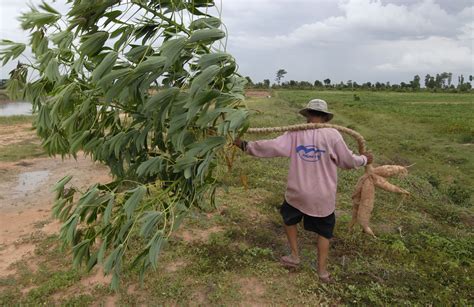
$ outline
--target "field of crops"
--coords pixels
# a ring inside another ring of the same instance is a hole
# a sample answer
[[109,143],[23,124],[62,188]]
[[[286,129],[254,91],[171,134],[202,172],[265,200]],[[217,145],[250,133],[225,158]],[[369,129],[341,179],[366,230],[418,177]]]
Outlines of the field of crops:
[[[411,165],[409,177],[390,180],[413,194],[401,204],[399,196],[378,190],[372,222],[377,238],[369,237],[358,230],[351,234],[347,229],[351,212],[351,192],[363,170],[340,172],[337,208],[337,224],[329,260],[329,268],[336,281],[332,284],[319,284],[315,269],[316,253],[314,236],[301,231],[300,241],[303,264],[299,270],[290,272],[279,265],[278,258],[289,252],[277,208],[283,200],[288,163],[286,159],[258,159],[238,153],[230,174],[223,162],[217,170],[224,185],[218,192],[218,208],[192,212],[181,229],[172,239],[161,255],[158,270],[147,274],[141,286],[136,271],[126,270],[118,294],[108,289],[109,278],[103,278],[99,270],[88,273],[82,268],[73,268],[70,253],[61,250],[56,236],[38,231],[24,236],[14,244],[18,247],[27,244],[34,246],[34,251],[10,267],[10,275],[0,277],[0,306],[13,302],[35,304],[64,303],[82,305],[97,303],[185,305],[245,305],[357,304],[370,305],[403,304],[444,305],[451,304],[468,305],[473,303],[474,272],[473,268],[474,240],[473,232],[474,220],[473,198],[474,174],[474,94],[356,92],[360,100],[355,100],[353,91],[275,91],[271,97],[249,98],[246,105],[252,110],[251,127],[264,127],[301,123],[304,119],[296,113],[310,98],[324,98],[335,115],[333,122],[356,130],[366,137],[369,148],[375,156],[375,164]],[[2,160],[17,163],[38,154],[39,144],[30,140],[21,152],[14,149],[15,145],[4,145],[0,150],[11,154]],[[1,128],[31,122],[28,117],[14,119],[0,118]],[[38,220],[39,229],[51,220]],[[0,251],[11,247],[2,245]]]

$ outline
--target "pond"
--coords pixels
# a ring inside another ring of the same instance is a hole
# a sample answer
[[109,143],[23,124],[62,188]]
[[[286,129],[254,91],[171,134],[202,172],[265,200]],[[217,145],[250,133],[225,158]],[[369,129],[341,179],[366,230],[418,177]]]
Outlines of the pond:
[[31,103],[25,102],[0,102],[0,116],[4,116],[25,115],[31,115],[32,113],[32,107]]

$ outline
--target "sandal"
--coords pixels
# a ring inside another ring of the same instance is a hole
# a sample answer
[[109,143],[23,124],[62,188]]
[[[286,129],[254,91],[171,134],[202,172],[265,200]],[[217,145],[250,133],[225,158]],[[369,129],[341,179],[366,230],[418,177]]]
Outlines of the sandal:
[[332,283],[333,281],[333,280],[330,273],[325,274],[327,275],[320,275],[318,274],[319,279],[321,282],[322,283],[329,284],[327,283]]
[[284,266],[290,268],[295,268],[299,267],[300,261],[298,260],[294,260],[294,258],[290,255],[288,256],[284,256],[280,258],[280,263]]

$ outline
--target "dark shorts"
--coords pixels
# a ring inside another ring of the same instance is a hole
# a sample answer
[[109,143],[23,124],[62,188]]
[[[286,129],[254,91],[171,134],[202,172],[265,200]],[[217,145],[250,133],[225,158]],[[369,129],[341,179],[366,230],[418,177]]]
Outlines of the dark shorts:
[[333,238],[333,232],[335,225],[335,216],[334,212],[328,216],[324,217],[318,217],[310,216],[293,207],[289,204],[285,200],[282,205],[280,209],[280,213],[283,219],[284,223],[288,226],[298,224],[303,218],[304,229],[310,231],[314,232],[328,239]]

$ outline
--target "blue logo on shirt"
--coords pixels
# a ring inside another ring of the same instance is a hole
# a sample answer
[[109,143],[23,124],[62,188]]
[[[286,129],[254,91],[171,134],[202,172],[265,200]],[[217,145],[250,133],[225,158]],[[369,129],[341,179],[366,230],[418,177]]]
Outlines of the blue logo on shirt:
[[314,145],[306,145],[308,146],[302,145],[300,145],[296,147],[296,151],[299,157],[305,161],[310,162],[316,162],[320,160],[323,153],[327,152],[326,151],[318,148]]

